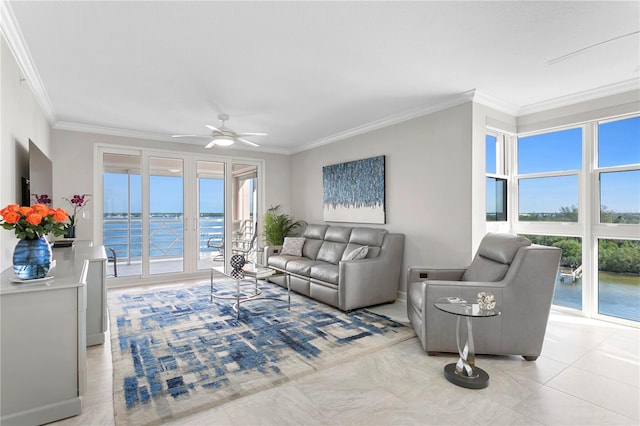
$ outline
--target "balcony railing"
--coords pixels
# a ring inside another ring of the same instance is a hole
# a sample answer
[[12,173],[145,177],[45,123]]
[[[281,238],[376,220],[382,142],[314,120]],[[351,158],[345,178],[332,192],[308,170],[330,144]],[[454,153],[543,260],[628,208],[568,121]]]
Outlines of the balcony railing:
[[[105,247],[111,248],[115,250],[119,261],[125,262],[138,261],[142,258],[142,219],[139,217],[123,215],[124,216],[107,216],[103,222],[103,239]],[[184,253],[184,218],[180,215],[153,214],[149,223],[150,234],[149,239],[151,259],[172,258],[182,257]],[[199,252],[201,257],[214,254],[217,250],[208,245],[209,240],[214,245],[222,245],[224,230],[224,219],[221,215],[212,217],[201,217],[199,223]]]

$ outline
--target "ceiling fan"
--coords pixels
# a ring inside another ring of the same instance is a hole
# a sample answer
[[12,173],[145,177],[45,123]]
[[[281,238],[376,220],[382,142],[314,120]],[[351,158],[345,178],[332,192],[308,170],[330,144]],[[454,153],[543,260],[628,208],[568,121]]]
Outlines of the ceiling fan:
[[259,145],[246,139],[246,137],[257,136],[266,136],[266,133],[237,133],[231,129],[225,126],[225,122],[229,120],[229,116],[222,113],[218,115],[218,119],[221,121],[221,125],[217,127],[212,125],[205,125],[212,132],[208,135],[171,135],[175,138],[186,137],[211,138],[211,141],[204,148],[210,148],[215,145],[222,146],[229,146],[237,141],[255,147],[259,147]]

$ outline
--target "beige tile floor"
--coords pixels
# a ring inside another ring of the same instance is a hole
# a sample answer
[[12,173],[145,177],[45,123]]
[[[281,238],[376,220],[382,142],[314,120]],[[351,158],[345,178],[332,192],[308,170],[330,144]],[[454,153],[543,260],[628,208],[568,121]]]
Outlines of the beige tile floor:
[[[169,423],[176,425],[406,425],[425,425],[640,425],[640,330],[556,312],[551,313],[542,354],[536,362],[527,362],[518,357],[477,356],[476,362],[491,375],[491,385],[484,390],[469,390],[452,385],[443,377],[442,366],[457,359],[454,355],[427,356],[415,338],[380,351],[273,388],[229,402],[221,406]],[[103,345],[88,348],[88,384],[81,415],[55,423],[62,425],[114,425],[112,398],[112,370],[109,342]],[[397,303],[376,308],[378,312],[407,323],[405,303]]]

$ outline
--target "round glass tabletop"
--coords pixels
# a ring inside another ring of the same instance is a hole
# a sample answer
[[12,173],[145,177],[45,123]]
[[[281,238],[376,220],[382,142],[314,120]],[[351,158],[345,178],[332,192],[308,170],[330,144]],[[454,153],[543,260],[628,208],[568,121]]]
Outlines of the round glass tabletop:
[[442,311],[456,315],[471,317],[493,317],[501,314],[501,309],[497,306],[490,310],[484,309],[480,309],[479,303],[470,303],[463,299],[456,297],[446,297],[437,299],[434,303],[434,306],[438,309]]

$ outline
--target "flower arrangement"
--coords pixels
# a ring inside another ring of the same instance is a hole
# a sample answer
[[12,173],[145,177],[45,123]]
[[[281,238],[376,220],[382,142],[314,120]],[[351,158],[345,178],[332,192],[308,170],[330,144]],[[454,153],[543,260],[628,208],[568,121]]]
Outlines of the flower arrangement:
[[75,193],[71,199],[67,198],[62,198],[70,203],[73,209],[72,214],[69,215],[69,223],[68,228],[72,228],[75,226],[77,214],[86,206],[90,200],[92,194],[83,194],[79,195]]
[[59,236],[65,233],[65,224],[68,219],[68,213],[63,209],[59,208],[53,209],[43,204],[35,204],[32,206],[20,206],[17,204],[10,204],[0,211],[2,218],[1,226],[5,229],[14,231],[17,238],[22,239],[31,240],[38,239],[48,234]]

